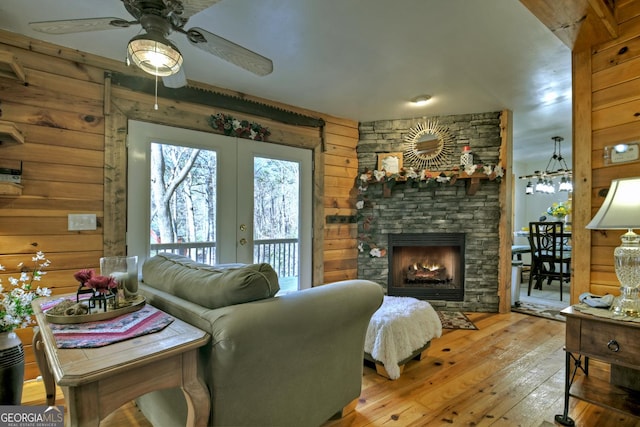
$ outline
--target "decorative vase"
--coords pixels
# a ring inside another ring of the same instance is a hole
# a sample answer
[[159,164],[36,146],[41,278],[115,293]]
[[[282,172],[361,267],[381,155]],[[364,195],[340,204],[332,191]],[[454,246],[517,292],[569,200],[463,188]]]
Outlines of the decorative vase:
[[104,257],[100,259],[100,267],[101,275],[106,276],[112,276],[116,281],[118,285],[115,301],[117,307],[125,303],[125,301],[133,298],[137,295],[138,289],[138,256],[115,256],[113,257]]
[[14,332],[2,332],[0,335],[0,379],[2,386],[0,390],[0,405],[20,405],[22,397],[22,393],[24,377],[24,350],[21,341]]

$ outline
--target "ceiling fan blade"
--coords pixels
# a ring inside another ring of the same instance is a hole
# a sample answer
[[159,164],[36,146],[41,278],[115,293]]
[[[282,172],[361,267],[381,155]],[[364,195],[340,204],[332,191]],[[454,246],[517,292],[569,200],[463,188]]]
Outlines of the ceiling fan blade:
[[178,88],[183,87],[187,85],[186,73],[184,71],[184,67],[182,66],[177,73],[169,76],[162,77],[163,85],[168,88]]
[[182,0],[183,10],[180,17],[188,18],[205,9],[219,2],[221,0]]
[[273,70],[273,64],[271,60],[261,55],[243,47],[226,39],[209,32],[201,28],[195,27],[187,31],[187,37],[193,45],[257,75],[262,76],[270,74]]
[[128,27],[133,24],[137,24],[137,21],[128,21],[120,18],[110,17],[104,17],[100,18],[74,19],[66,20],[44,21],[28,23],[33,30],[49,34],[65,34],[82,32],[97,31]]

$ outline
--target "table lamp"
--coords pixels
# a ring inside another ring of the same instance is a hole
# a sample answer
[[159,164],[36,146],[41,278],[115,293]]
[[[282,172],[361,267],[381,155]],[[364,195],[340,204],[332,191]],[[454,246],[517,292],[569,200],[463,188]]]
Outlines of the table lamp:
[[614,249],[615,272],[621,284],[621,295],[615,299],[611,309],[615,314],[640,317],[640,304],[638,298],[638,288],[640,284],[640,243],[639,236],[633,232],[632,228],[640,228],[640,177],[613,180],[604,202],[595,216],[587,226],[588,229],[628,229],[627,233],[621,235],[622,245]]

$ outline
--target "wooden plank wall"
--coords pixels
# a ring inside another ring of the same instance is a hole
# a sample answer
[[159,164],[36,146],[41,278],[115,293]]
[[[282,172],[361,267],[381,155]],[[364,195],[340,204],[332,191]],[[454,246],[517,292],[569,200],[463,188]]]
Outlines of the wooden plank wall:
[[[343,124],[339,127],[335,126],[328,126],[327,129],[333,132],[326,137],[325,169],[324,208],[326,217],[337,215],[346,216],[355,215],[354,206],[357,194],[355,183],[358,172],[356,148],[359,137],[358,128],[352,128]],[[335,223],[326,225],[324,247],[325,281],[330,282],[349,279],[357,277],[357,223]],[[349,193],[345,195],[345,189],[349,189]]]
[[[1,279],[6,285],[8,277],[18,275],[17,264],[23,261],[28,267],[36,250],[42,250],[52,263],[41,283],[57,293],[73,292],[77,288],[72,275],[78,269],[98,266],[102,253],[103,239],[101,230],[76,232],[67,232],[67,213],[94,213],[100,222],[103,217],[103,167],[104,125],[102,113],[102,90],[100,70],[81,67],[66,60],[41,53],[2,44],[0,48],[12,52],[26,70],[27,84],[8,78],[0,78],[0,97],[1,119],[14,122],[27,141],[22,145],[4,145],[0,147],[0,160],[4,162],[23,162],[23,193],[21,197],[0,198],[0,263],[6,267]],[[32,327],[17,331],[25,347],[26,369],[25,378],[34,378],[38,373],[31,348]]]
[[[640,176],[640,161],[613,165],[605,165],[603,157],[603,148],[623,142],[640,141],[640,37],[640,1],[627,1],[617,3],[616,17],[618,21],[618,37],[613,40],[593,46],[591,51],[592,121],[592,136],[591,159],[592,170],[591,203],[591,216],[595,215],[604,200],[601,190],[607,189],[613,179],[636,176]],[[624,231],[591,231],[591,292],[599,294],[618,293],[619,283],[614,271],[613,262],[613,249],[620,244],[620,237]]]
[[621,231],[590,231],[585,228],[605,199],[600,191],[608,188],[612,179],[640,176],[640,162],[612,165],[604,165],[603,148],[621,142],[640,141],[640,29],[640,0],[618,0],[614,2],[602,0],[577,0],[569,2],[559,2],[555,0],[519,0],[573,51],[573,170],[574,184],[573,207],[573,249],[571,301],[576,302],[580,293],[588,291],[598,294],[619,294],[619,284],[613,268],[613,251],[620,243]]
[[[25,69],[27,84],[11,78],[0,77],[0,119],[14,122],[27,139],[24,145],[0,146],[0,162],[23,162],[23,195],[18,197],[0,197],[0,263],[8,268],[1,276],[5,284],[8,276],[17,274],[16,263],[30,260],[35,250],[42,250],[52,262],[43,283],[57,294],[75,291],[74,272],[82,268],[98,269],[100,256],[124,253],[126,206],[126,170],[124,144],[127,118],[213,132],[206,124],[206,117],[220,111],[259,122],[272,130],[271,142],[314,149],[314,286],[336,280],[356,278],[356,234],[352,226],[325,224],[326,215],[354,215],[353,189],[357,165],[356,147],[358,139],[358,126],[356,122],[248,96],[219,88],[198,85],[207,89],[244,97],[301,113],[323,118],[326,123],[323,136],[318,129],[293,127],[258,117],[243,116],[230,111],[214,110],[210,107],[160,99],[160,110],[154,112],[152,99],[146,95],[110,87],[104,76],[105,70],[138,75],[143,74],[118,62],[31,39],[12,33],[0,31],[0,49],[11,52]],[[94,231],[67,231],[68,213],[95,213],[98,219],[98,228]],[[32,328],[17,331],[26,349],[26,378],[34,378],[38,373],[31,348]]]

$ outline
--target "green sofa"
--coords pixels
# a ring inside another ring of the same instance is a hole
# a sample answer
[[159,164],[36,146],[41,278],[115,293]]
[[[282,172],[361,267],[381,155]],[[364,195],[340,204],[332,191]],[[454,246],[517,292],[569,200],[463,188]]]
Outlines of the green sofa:
[[[370,318],[383,302],[383,290],[377,283],[361,280],[344,281],[277,296],[279,288],[276,274],[268,264],[212,266],[197,263],[188,258],[171,254],[159,254],[147,260],[142,269],[143,281],[138,288],[150,304],[209,333],[212,341],[200,350],[199,371],[210,392],[211,410],[209,426],[319,426],[338,413],[359,397],[361,390],[364,340]],[[187,406],[180,389],[168,389],[150,393],[139,398],[136,404],[155,427],[185,425]]]

